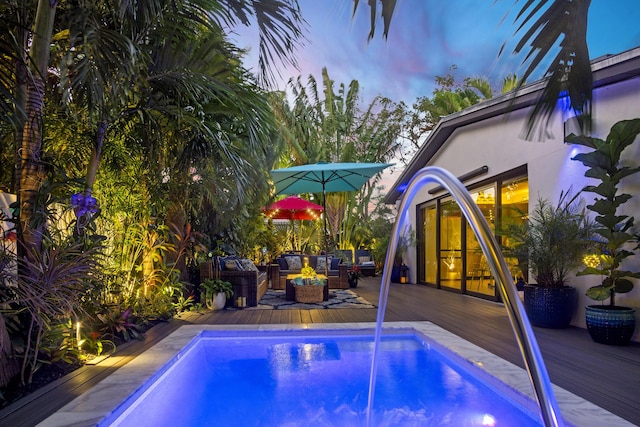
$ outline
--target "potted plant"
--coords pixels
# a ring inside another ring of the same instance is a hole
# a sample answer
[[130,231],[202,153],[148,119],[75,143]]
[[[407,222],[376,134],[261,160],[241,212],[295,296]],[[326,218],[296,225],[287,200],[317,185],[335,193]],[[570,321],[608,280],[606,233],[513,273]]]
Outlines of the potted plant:
[[[595,221],[598,225],[594,232],[599,236],[600,252],[586,259],[586,267],[579,275],[598,275],[603,278],[601,284],[588,289],[586,295],[601,304],[586,306],[586,320],[587,328],[593,340],[600,343],[616,345],[624,345],[630,341],[635,331],[635,308],[619,306],[615,304],[615,294],[629,292],[635,287],[630,278],[640,278],[640,272],[624,269],[622,265],[624,260],[635,254],[631,245],[634,239],[634,218],[619,212],[620,207],[633,196],[626,194],[617,194],[622,179],[640,171],[640,167],[621,166],[621,153],[633,143],[640,132],[640,119],[620,121],[613,125],[606,140],[571,134],[566,138],[566,142],[585,146],[594,149],[590,152],[578,154],[572,158],[581,162],[587,169],[584,176],[600,181],[597,185],[588,185],[582,191],[595,193],[594,203],[586,207],[596,214]],[[601,303],[608,299],[609,306]]]
[[416,240],[415,231],[410,226],[406,226],[399,237],[394,259],[394,263],[392,268],[391,279],[392,283],[406,283],[408,280],[409,272],[409,268],[405,263],[405,258],[409,247],[415,246]]
[[524,272],[530,270],[533,275],[535,283],[524,286],[524,306],[531,323],[536,326],[550,328],[563,328],[569,326],[577,307],[577,288],[568,285],[568,276],[573,271],[577,271],[582,265],[582,260],[589,248],[589,239],[592,227],[577,196],[570,197],[568,192],[562,192],[556,207],[545,199],[539,199],[526,221],[520,223],[505,225],[501,234],[506,237],[504,249],[505,255],[517,259],[519,268]]
[[204,300],[208,309],[219,310],[224,309],[227,299],[232,297],[233,293],[233,288],[230,282],[219,279],[205,279],[201,285],[205,291],[204,294],[205,295]]
[[351,269],[351,270],[348,271],[348,279],[349,287],[352,288],[356,288],[358,284],[359,277],[361,272],[359,267],[357,265],[353,265]]

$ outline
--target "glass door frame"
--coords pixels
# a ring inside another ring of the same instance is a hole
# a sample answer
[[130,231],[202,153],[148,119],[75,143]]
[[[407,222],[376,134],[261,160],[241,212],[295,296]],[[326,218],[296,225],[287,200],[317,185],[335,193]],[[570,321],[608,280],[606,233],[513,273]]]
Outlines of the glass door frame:
[[[417,223],[421,225],[416,230],[417,243],[415,247],[417,258],[417,282],[418,284],[454,292],[459,292],[477,297],[494,301],[499,301],[501,300],[497,286],[493,295],[489,295],[470,291],[467,286],[466,279],[466,273],[461,276],[461,289],[456,289],[442,286],[440,280],[440,268],[439,255],[437,266],[438,271],[436,273],[437,283],[430,283],[425,281],[425,271],[426,267],[423,257],[425,256],[423,247],[425,239],[424,226],[424,214],[427,208],[436,205],[436,254],[440,254],[441,247],[440,243],[441,225],[440,220],[441,202],[451,197],[449,192],[435,198],[420,204],[416,205],[416,215]],[[520,177],[528,177],[528,170],[526,164],[495,176],[475,183],[466,187],[470,191],[484,187],[492,186],[496,189],[495,202],[495,217],[498,221],[502,216],[502,207],[501,190],[506,181],[510,181]],[[466,237],[467,222],[464,216],[461,220],[461,238],[463,242],[461,252],[466,254]],[[467,272],[466,256],[462,256],[462,271]],[[500,244],[500,238],[496,235],[496,238]]]

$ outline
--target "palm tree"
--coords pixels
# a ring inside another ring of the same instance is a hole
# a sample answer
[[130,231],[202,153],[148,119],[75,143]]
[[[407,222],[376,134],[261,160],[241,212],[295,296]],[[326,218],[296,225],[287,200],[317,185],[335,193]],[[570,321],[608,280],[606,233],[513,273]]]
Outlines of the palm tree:
[[[313,75],[308,76],[307,84],[303,83],[301,77],[289,80],[289,86],[294,97],[292,108],[282,98],[275,105],[280,126],[289,148],[286,152],[284,165],[314,163],[319,161],[340,162],[385,162],[392,158],[398,146],[397,139],[404,116],[403,109],[388,99],[377,96],[364,110],[358,105],[360,89],[359,83],[354,80],[347,85],[343,83],[336,85],[324,67],[320,83]],[[369,213],[369,203],[375,188],[376,180],[364,186],[357,195],[350,193],[328,193],[326,203],[330,238],[335,242],[339,241],[342,247],[349,245],[355,224],[367,220]]]
[[[110,122],[111,116],[123,99],[117,91],[130,89],[127,77],[134,70],[143,70],[146,63],[135,43],[144,44],[154,25],[173,23],[172,2],[161,0],[146,2],[128,3],[128,8],[115,7],[108,2],[98,2],[79,5],[64,3],[60,9],[57,1],[38,0],[35,13],[29,9],[34,2],[15,0],[10,3],[2,24],[13,38],[3,38],[2,49],[11,52],[10,47],[15,49],[16,54],[2,55],[3,65],[0,70],[15,70],[15,58],[30,58],[18,65],[28,65],[27,73],[15,71],[11,74],[20,77],[19,83],[25,82],[25,122],[20,132],[20,162],[16,175],[20,212],[19,240],[29,247],[40,248],[43,231],[44,221],[33,222],[37,209],[36,196],[45,176],[45,169],[41,161],[43,150],[43,114],[52,45],[52,35],[56,34],[56,46],[68,49],[58,58],[73,59],[68,69],[67,62],[58,62],[62,87],[73,88],[74,102],[85,103],[95,126],[95,141],[94,154],[87,173],[87,187],[90,191],[100,155],[102,140]],[[211,29],[238,23],[249,25],[254,18],[260,30],[260,55],[264,73],[276,59],[291,63],[297,41],[301,36],[302,23],[297,2],[293,0],[274,2],[267,0],[192,0],[181,3],[182,7],[173,11],[181,13],[182,18],[190,17],[192,24],[186,28],[201,26]],[[20,111],[21,85],[14,85],[15,90],[4,94],[2,106],[14,106],[14,111]],[[12,16],[35,16],[32,26],[28,21],[18,22]],[[24,28],[34,28],[29,37],[17,37]],[[22,45],[8,40],[25,41]],[[23,46],[29,46],[27,55]],[[109,18],[102,21],[98,16]]]
[[[234,149],[242,137],[254,148],[261,137],[259,120],[265,117],[266,104],[255,103],[250,93],[255,89],[243,86],[248,75],[228,71],[237,68],[238,61],[225,54],[212,61],[218,50],[205,51],[205,47],[221,47],[220,38],[223,30],[235,24],[250,25],[254,19],[260,30],[261,62],[265,76],[274,60],[290,61],[301,34],[302,21],[297,1],[243,0],[192,0],[177,3],[167,0],[122,3],[116,0],[100,2],[59,2],[55,0],[11,0],[2,4],[0,47],[0,78],[6,85],[0,93],[0,111],[9,107],[15,128],[16,177],[14,187],[18,194],[20,222],[18,227],[19,245],[29,259],[41,252],[46,229],[45,210],[38,203],[46,172],[43,159],[46,148],[44,134],[47,130],[46,102],[56,99],[48,96],[59,90],[64,91],[60,100],[73,107],[72,112],[85,119],[94,136],[93,151],[87,168],[85,196],[92,192],[103,145],[111,126],[126,130],[125,120],[133,117],[151,119],[149,124],[166,125],[172,118],[179,123],[170,134],[178,136],[177,130],[191,129],[193,135],[216,141],[223,158],[229,159],[228,174],[246,177],[253,173],[251,164],[241,161],[243,153]],[[185,62],[161,74],[153,74],[153,68],[167,59]],[[235,117],[229,117],[225,130],[234,132],[234,136],[225,133],[211,121],[224,115],[227,108]],[[207,31],[214,36],[197,40],[203,44],[199,50],[194,37]],[[157,126],[151,135],[158,137],[167,126]],[[183,35],[191,44],[182,46],[180,39]],[[202,115],[208,115],[207,125],[202,125]],[[197,62],[201,68],[189,70]],[[150,138],[151,143],[161,140]]]
[[[527,138],[537,137],[544,139],[547,125],[556,107],[558,98],[566,92],[581,128],[587,135],[591,128],[591,111],[593,82],[588,48],[586,38],[588,10],[592,0],[552,0],[532,0],[523,3],[516,16],[515,22],[519,25],[516,33],[523,33],[514,50],[515,54],[526,52],[523,64],[527,66],[518,87],[522,86],[539,66],[550,54],[552,50],[557,52],[545,74],[547,79],[545,87],[529,118],[525,131]],[[369,38],[375,35],[377,9],[380,5],[384,24],[383,37],[387,38],[397,0],[374,0],[369,2],[371,20]],[[354,14],[360,1],[354,0]],[[498,53],[503,54],[504,44]]]
[[[413,110],[407,116],[404,135],[411,145],[411,149],[401,152],[401,160],[406,164],[414,153],[418,150],[428,134],[437,124],[442,117],[462,110],[470,106],[494,97],[494,91],[489,80],[485,77],[466,77],[462,83],[457,83],[453,73],[457,68],[454,64],[446,76],[436,76],[436,87],[431,98],[425,97],[419,97],[413,105]],[[522,82],[513,72],[504,78],[499,92],[503,94],[516,89]]]

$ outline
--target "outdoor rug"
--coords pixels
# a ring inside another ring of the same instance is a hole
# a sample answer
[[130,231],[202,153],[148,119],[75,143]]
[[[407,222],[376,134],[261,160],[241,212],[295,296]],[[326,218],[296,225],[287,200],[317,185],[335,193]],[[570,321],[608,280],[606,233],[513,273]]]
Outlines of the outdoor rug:
[[370,308],[376,308],[376,306],[365,299],[357,295],[354,291],[347,289],[331,289],[329,292],[329,300],[318,303],[299,303],[295,301],[285,301],[285,290],[275,290],[269,289],[258,303],[257,307],[249,307],[248,310],[254,309],[276,309],[280,310],[295,309],[334,309],[347,308],[351,309]]

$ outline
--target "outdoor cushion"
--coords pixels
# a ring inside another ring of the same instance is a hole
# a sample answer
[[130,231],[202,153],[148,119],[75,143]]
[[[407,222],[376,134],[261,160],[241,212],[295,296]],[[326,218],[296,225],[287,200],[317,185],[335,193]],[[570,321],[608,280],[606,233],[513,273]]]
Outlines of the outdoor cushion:
[[239,260],[239,262],[243,271],[258,271],[258,269],[256,265],[251,260],[244,258],[243,258]]
[[288,270],[301,270],[302,268],[302,264],[301,260],[299,256],[286,256],[285,259],[288,266]]
[[336,258],[332,258],[330,264],[330,270],[338,270],[339,268],[339,264],[341,263],[342,259],[338,257],[334,257]]
[[358,259],[358,264],[365,264],[363,263],[371,261],[371,256],[359,256]]
[[327,269],[326,259],[324,256],[320,256],[319,258],[318,256],[317,262],[316,269],[315,267],[316,272],[321,273]]
[[281,258],[277,258],[278,263],[280,271],[281,270],[288,270],[288,265],[286,259],[283,257],[279,257]]

